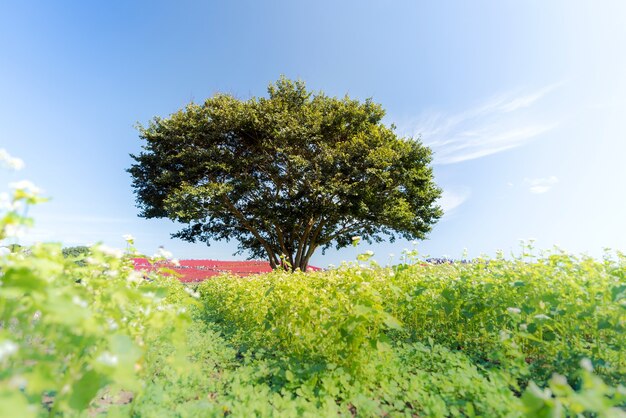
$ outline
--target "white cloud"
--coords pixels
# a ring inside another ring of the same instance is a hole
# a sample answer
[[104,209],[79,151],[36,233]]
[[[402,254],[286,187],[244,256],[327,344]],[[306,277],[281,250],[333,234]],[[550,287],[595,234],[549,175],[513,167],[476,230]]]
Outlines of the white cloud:
[[434,150],[434,164],[452,164],[483,157],[521,146],[556,127],[557,123],[533,111],[537,103],[549,93],[558,87],[563,83],[556,83],[528,93],[509,93],[496,96],[479,105],[457,114],[431,113],[423,115],[411,123],[408,129],[400,130],[413,136],[420,136],[424,143]]
[[437,202],[444,212],[444,215],[451,213],[455,209],[461,205],[470,197],[471,193],[470,188],[463,188],[461,189],[448,189],[443,191],[441,198]]
[[552,187],[558,183],[559,179],[555,176],[551,176],[546,178],[525,178],[524,182],[529,185],[529,192],[536,194],[540,194],[545,193],[552,189]]

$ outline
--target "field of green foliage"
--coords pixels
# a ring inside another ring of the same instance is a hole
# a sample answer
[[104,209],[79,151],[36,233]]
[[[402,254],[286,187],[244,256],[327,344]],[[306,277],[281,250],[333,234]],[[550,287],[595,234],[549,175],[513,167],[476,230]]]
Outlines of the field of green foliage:
[[280,272],[246,278],[223,276],[192,288],[166,278],[144,279],[133,270],[127,255],[98,245],[80,259],[63,256],[59,245],[41,245],[0,257],[0,416],[131,416],[135,417],[278,416],[430,416],[536,417],[583,416],[623,417],[626,398],[626,257],[620,254],[602,261],[556,253],[537,258],[478,260],[470,264],[431,265],[407,259],[404,264],[389,268],[353,263],[329,271],[303,274]]
[[[601,260],[579,258],[557,251],[535,257],[527,247],[517,260],[488,259],[465,263],[433,265],[420,261],[415,252],[406,252],[400,265],[384,268],[368,262],[368,252],[358,257],[360,261],[327,271],[308,273],[279,272],[245,278],[222,276],[191,288],[166,275],[147,278],[132,268],[133,240],[129,237],[126,251],[96,245],[85,251],[63,253],[60,243],[0,248],[0,417],[218,417],[325,416],[368,417],[556,417],[571,416],[626,417],[626,256],[618,252]],[[11,195],[0,195],[0,240],[10,238],[31,221],[23,215],[25,206],[40,201],[32,184],[19,182]]]

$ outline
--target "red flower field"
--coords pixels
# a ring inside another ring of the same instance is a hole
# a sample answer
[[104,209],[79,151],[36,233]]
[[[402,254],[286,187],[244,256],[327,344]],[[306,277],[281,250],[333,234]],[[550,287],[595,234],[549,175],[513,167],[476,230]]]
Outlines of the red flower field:
[[[263,261],[229,261],[207,260],[180,260],[178,266],[169,261],[161,261],[154,263],[145,258],[133,258],[135,270],[140,271],[144,271],[148,274],[161,268],[166,268],[174,271],[181,282],[196,282],[225,273],[241,276],[246,276],[254,274],[268,273],[272,271],[269,262]],[[309,270],[316,271],[321,269],[315,267],[309,267]]]

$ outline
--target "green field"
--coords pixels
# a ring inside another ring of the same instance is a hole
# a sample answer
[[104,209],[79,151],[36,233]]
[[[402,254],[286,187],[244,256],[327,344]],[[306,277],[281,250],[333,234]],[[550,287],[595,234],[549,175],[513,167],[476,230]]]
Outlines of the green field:
[[383,268],[374,264],[352,263],[328,271],[304,274],[280,272],[245,278],[222,276],[192,288],[165,277],[146,282],[134,271],[126,255],[96,246],[86,259],[64,258],[58,245],[42,245],[3,257],[1,262],[0,313],[0,416],[178,416],[182,417],[229,416],[390,416],[484,416],[624,416],[626,361],[626,258],[619,253],[601,261],[557,252],[535,258],[477,260],[467,264],[432,265],[407,257],[401,265]]

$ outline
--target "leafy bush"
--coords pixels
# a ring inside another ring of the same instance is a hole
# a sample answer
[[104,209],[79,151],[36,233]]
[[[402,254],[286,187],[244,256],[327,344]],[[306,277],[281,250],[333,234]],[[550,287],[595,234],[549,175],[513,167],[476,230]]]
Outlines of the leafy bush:
[[[6,253],[0,259],[0,416],[37,416],[49,412],[51,416],[66,412],[86,410],[101,389],[141,391],[147,341],[157,332],[160,338],[175,338],[177,332],[182,332],[190,318],[166,301],[168,285],[145,282],[133,268],[128,258],[118,250],[113,250],[101,245],[93,247],[84,267],[64,258],[60,244],[39,244],[31,247],[29,252]],[[17,188],[10,202],[12,206],[0,217],[0,237],[10,236],[21,226],[31,223],[18,212],[25,204],[36,203],[40,200],[30,187]]]
[[[204,308],[204,321],[215,326],[226,339],[237,348],[240,358],[263,362],[262,370],[272,371],[255,383],[269,384],[272,392],[287,393],[310,400],[318,409],[332,398],[340,413],[354,412],[361,416],[412,414],[431,416],[481,415],[486,416],[537,416],[538,411],[578,414],[585,411],[603,416],[622,416],[616,405],[623,405],[626,343],[623,331],[626,321],[626,258],[620,254],[601,262],[588,258],[579,259],[559,252],[530,261],[482,260],[472,263],[433,265],[411,262],[392,268],[350,265],[326,272],[289,274],[280,272],[250,278],[222,277],[202,283],[198,288]],[[581,375],[580,360],[594,367],[598,376]],[[569,391],[554,383],[570,380]],[[550,392],[537,389],[548,385]]]

